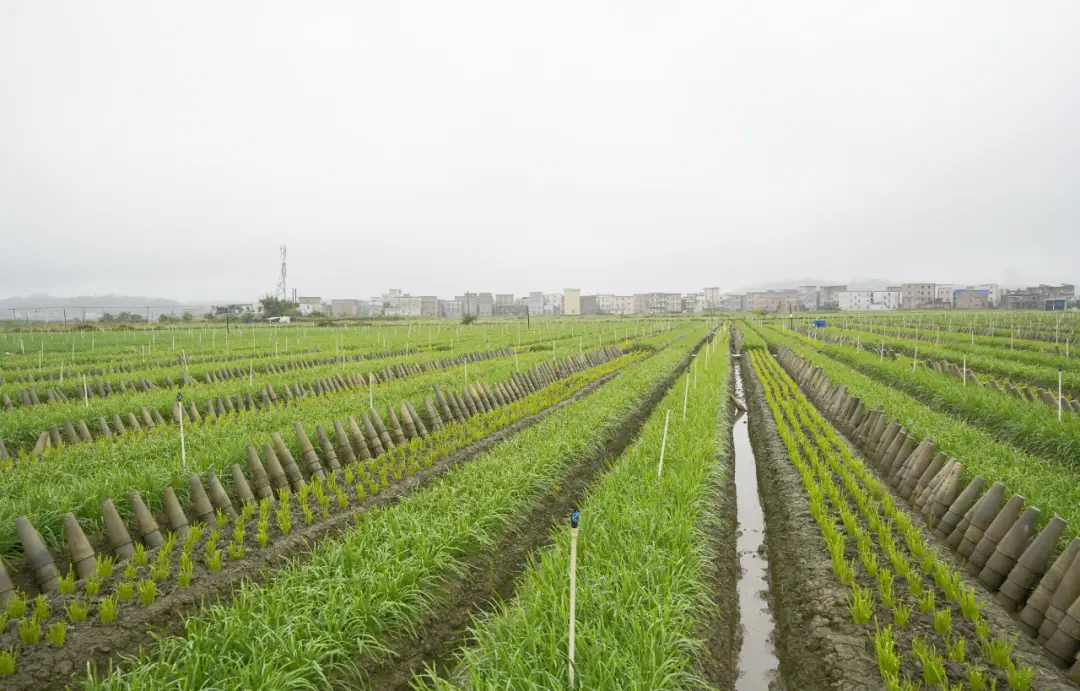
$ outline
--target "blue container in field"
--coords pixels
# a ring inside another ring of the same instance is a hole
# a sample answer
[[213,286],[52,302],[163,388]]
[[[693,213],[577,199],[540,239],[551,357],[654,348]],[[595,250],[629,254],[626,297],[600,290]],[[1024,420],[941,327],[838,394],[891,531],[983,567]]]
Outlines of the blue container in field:
[[826,322],[827,321],[823,319],[821,320],[815,320],[814,322],[814,326],[820,328],[824,328],[827,326]]

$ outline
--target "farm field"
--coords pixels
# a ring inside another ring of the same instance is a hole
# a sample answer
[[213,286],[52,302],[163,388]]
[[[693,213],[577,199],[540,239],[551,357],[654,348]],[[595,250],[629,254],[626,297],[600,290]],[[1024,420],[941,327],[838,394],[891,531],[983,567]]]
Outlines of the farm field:
[[[1071,347],[1077,323],[1040,316],[923,314],[827,319],[828,327],[750,315],[639,319],[579,318],[461,323],[419,321],[342,327],[179,324],[156,330],[66,331],[57,327],[0,331],[0,641],[0,689],[65,689],[1076,689],[1080,680],[1080,412],[1068,409],[1080,386]],[[1057,367],[1061,366],[1062,418],[1058,420]]]

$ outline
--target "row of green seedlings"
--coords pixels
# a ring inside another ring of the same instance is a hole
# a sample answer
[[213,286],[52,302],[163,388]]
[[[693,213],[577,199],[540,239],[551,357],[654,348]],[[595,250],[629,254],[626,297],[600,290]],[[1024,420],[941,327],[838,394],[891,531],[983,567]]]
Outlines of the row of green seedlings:
[[1028,339],[1023,336],[1028,331],[1011,331],[1006,335],[995,336],[982,334],[977,329],[967,328],[954,329],[943,328],[939,325],[907,326],[895,325],[889,326],[861,323],[860,329],[877,335],[918,340],[947,345],[972,345],[1016,352],[1022,351],[1046,355],[1065,356],[1067,344],[1074,345],[1077,337],[1060,337],[1057,343],[1049,344],[1039,339]]
[[[923,681],[931,688],[950,688],[944,659],[963,665],[967,682],[974,689],[994,688],[997,682],[983,665],[967,658],[967,640],[959,630],[954,632],[951,602],[974,629],[983,658],[1002,671],[1010,689],[1030,689],[1034,670],[1015,663],[1011,656],[1014,642],[991,636],[989,623],[981,614],[983,604],[972,589],[963,583],[960,573],[938,557],[906,513],[897,507],[889,493],[852,454],[806,400],[788,384],[787,395],[776,395],[784,377],[766,355],[758,356],[757,370],[766,372],[766,396],[789,454],[802,476],[810,501],[810,511],[821,528],[832,559],[833,569],[844,585],[850,585],[849,611],[855,624],[866,625],[874,618],[876,630],[872,636],[882,677],[889,689],[916,688],[910,678],[900,676],[901,666],[893,626],[906,630],[916,606],[930,620],[933,630],[944,639],[944,656],[923,636],[911,637],[912,659],[922,666]],[[874,589],[856,584],[856,559],[847,560],[847,535],[855,536],[859,560],[880,595],[882,606],[892,614],[892,624],[883,628],[876,622]],[[923,583],[923,574],[931,575],[947,601],[942,609],[935,608],[935,591]],[[894,589],[894,572],[904,580],[915,603],[907,602]],[[888,564],[880,565],[870,534],[875,533]],[[827,500],[837,509],[846,533],[839,530],[828,508]],[[863,527],[850,507],[849,495],[869,529]],[[844,491],[833,482],[834,473],[843,480]],[[894,526],[902,542],[893,537]],[[809,430],[813,441],[802,431]]]
[[[346,390],[353,391],[391,381],[459,365],[465,362],[507,357],[514,352],[508,346],[495,351],[464,354],[439,361],[420,363],[399,363],[384,366],[381,372],[373,370],[365,374],[355,373],[348,375],[336,373],[328,377],[317,378],[309,383],[297,382],[286,382],[283,387],[284,405],[309,396],[328,395]],[[33,448],[17,450],[16,455],[44,453],[46,449],[59,446],[94,441],[95,436],[90,429],[97,429],[96,437],[107,439],[167,424],[158,409],[144,406],[137,412],[131,411],[124,415],[114,414],[111,423],[100,415],[95,423],[81,419],[73,421],[69,419],[51,425],[39,434]],[[265,410],[280,405],[279,395],[270,384],[265,384],[257,395],[261,400],[254,399],[250,391],[238,392],[231,395],[208,397],[201,413],[193,400],[185,407],[178,403],[172,404],[172,418],[175,425],[182,415],[186,424],[197,424],[203,420],[212,421],[217,417],[248,411]],[[0,461],[9,455],[0,441]]]
[[1057,387],[1060,366],[1063,391],[1080,391],[1080,359],[1074,358],[1064,361],[1051,357],[1042,358],[1036,354],[1001,351],[993,347],[970,346],[966,344],[936,346],[906,339],[898,339],[892,336],[872,337],[859,331],[834,329],[828,329],[824,339],[848,344],[894,360],[897,352],[913,357],[917,354],[921,363],[925,360],[940,361],[944,372],[963,380],[965,368],[968,380],[974,377],[976,386],[985,380],[1012,393],[1008,385],[1013,384],[1017,395],[1029,400],[1035,397],[1045,401],[1040,391]]
[[[964,616],[975,624],[976,633],[989,632],[984,621],[974,617],[982,607],[974,597],[974,591],[964,587],[960,581],[959,571],[946,568],[946,564],[930,551],[919,530],[914,528],[905,512],[896,510],[892,497],[860,461],[854,458],[846,446],[840,442],[830,426],[823,426],[823,431],[828,437],[828,442],[814,432],[820,448],[828,448],[823,444],[830,444],[839,450],[847,466],[855,469],[855,475],[836,466],[836,456],[829,457],[835,471],[844,478],[847,486],[856,488],[852,493],[858,503],[860,486],[856,481],[856,476],[871,491],[871,496],[882,494],[882,504],[890,516],[895,517],[900,534],[904,536],[923,572],[928,573],[933,571],[936,584],[944,590],[949,599],[958,603]],[[988,642],[998,658],[1006,648],[1006,643],[999,638]],[[824,423],[817,411],[798,393],[820,428]],[[1024,668],[1013,665],[1019,684],[1028,675]],[[958,592],[959,599],[952,597],[952,592]],[[979,635],[981,644],[986,644],[984,637]],[[800,409],[800,417],[806,413]],[[808,423],[807,418],[803,417],[803,422]],[[1003,668],[1008,675],[1009,668]],[[898,567],[898,571],[908,571]],[[867,517],[872,523],[874,518]]]
[[[488,387],[482,382],[473,380],[461,393],[447,390],[445,397],[435,386],[435,396],[438,401],[438,411],[429,396],[423,403],[428,427],[440,417],[443,424],[449,423],[452,418],[460,422],[477,412],[478,407],[483,412],[545,387],[554,380],[596,366],[612,359],[622,357],[622,351],[614,346],[608,346],[602,351],[592,351],[557,360],[553,364],[543,361],[521,372],[511,371],[509,377]],[[351,443],[359,448],[355,455],[365,458],[379,455],[390,440],[387,429],[394,435],[394,440],[403,443],[405,437],[416,437],[416,431],[424,429],[424,423],[409,402],[404,402],[400,425],[391,407],[387,409],[389,425],[384,426],[375,410],[362,411],[357,417],[369,417],[362,431],[351,418],[348,426],[351,438],[339,421],[335,421],[333,431],[340,449]],[[292,461],[291,454],[287,452],[283,441],[271,435],[274,446],[281,456],[277,463],[289,470],[292,465],[289,475],[295,488],[295,478],[299,477],[301,472]],[[258,485],[257,470],[260,477],[281,478],[282,474],[277,467],[271,467],[272,452],[267,454],[265,469],[254,467],[249,456],[249,468],[253,482]],[[325,438],[327,433],[319,426],[315,426],[328,466],[333,467],[338,462],[332,445]],[[172,513],[170,505],[179,511],[179,502],[171,501],[167,489],[164,498],[167,517]],[[45,524],[51,538],[61,532],[53,521]],[[98,517],[86,515],[91,506],[86,504],[79,509],[80,515],[93,519]],[[297,433],[298,442],[304,445],[306,436],[300,427]],[[237,477],[244,477],[237,466],[233,470],[234,483],[239,484]],[[24,553],[30,554],[16,520],[16,530],[24,544]],[[41,516],[48,516],[49,503],[40,508],[47,512]],[[132,508],[138,520],[138,506],[133,503]],[[636,351],[635,357],[647,354],[646,350]],[[95,454],[104,453],[103,449],[97,444]],[[4,585],[0,582],[0,599],[3,598]],[[193,496],[202,491],[192,486]],[[315,453],[306,449],[300,449],[306,455]],[[148,534],[153,529],[146,529],[139,534]],[[105,514],[104,519],[107,528],[109,517]],[[211,479],[211,497],[215,493]],[[172,462],[176,466],[179,459],[175,457]],[[208,432],[218,433],[211,427]],[[310,458],[308,463],[305,468],[310,468]],[[131,451],[134,447],[128,447],[127,451]],[[508,369],[500,366],[495,369]],[[52,464],[54,471],[58,466]],[[92,486],[88,492],[94,492]],[[106,513],[103,505],[102,514]],[[126,457],[132,455],[125,452]],[[377,430],[378,438],[374,435]]]
[[[257,358],[259,362],[249,359],[248,368],[221,366],[218,360],[211,361],[208,367],[191,375],[190,362],[185,353],[179,360],[172,358],[165,362],[165,368],[184,368],[177,375],[179,382],[174,381],[171,374],[160,374],[156,383],[144,376],[112,382],[100,379],[103,375],[116,373],[92,367],[85,372],[70,371],[70,379],[77,384],[68,390],[74,399],[103,398],[118,393],[144,393],[161,387],[173,390],[182,387],[196,386],[200,379],[208,385],[246,379],[253,373],[261,375],[284,374],[291,370],[306,369],[364,361],[414,356],[439,350],[452,350],[451,346],[443,344],[441,348],[410,347],[406,342],[406,347],[390,351],[351,354],[340,348],[334,355],[317,358],[305,357],[305,353],[321,353],[321,350],[306,351],[293,358],[282,360],[268,353]],[[16,394],[16,401],[24,406],[40,405],[49,402],[67,402],[70,394],[63,390],[63,367],[58,386],[48,388],[40,394],[34,386],[22,389]],[[474,360],[512,354],[508,345],[491,351],[489,344],[488,350],[444,357],[421,363],[427,368],[439,369],[460,365],[464,356]],[[570,337],[566,336],[550,337],[542,336],[525,342],[518,339],[517,347],[545,344]],[[0,409],[11,410],[15,405],[6,392],[0,392]],[[135,373],[147,369],[142,365],[128,365],[119,366],[118,371]],[[97,378],[84,387],[78,378],[82,374]],[[52,376],[44,378],[33,377],[32,382],[53,382]],[[376,374],[391,376],[392,369],[385,368]],[[251,354],[245,354],[234,359],[248,359]]]
[[[1032,418],[1024,425],[1032,429],[1024,436],[1033,437],[1056,421],[1059,399],[1057,395],[1039,386],[1032,387],[1023,383],[1018,387],[1007,381],[1004,386],[992,379],[983,380],[970,370],[947,360],[936,360],[918,357],[919,350],[912,351],[910,359],[899,360],[891,350],[890,364],[883,362],[885,354],[872,349],[859,356],[849,350],[830,347],[825,351],[872,376],[887,378],[888,382],[915,393],[931,394],[976,423],[998,428],[993,416]],[[1070,399],[1063,393],[1060,400],[1061,411],[1071,416],[1063,422],[1070,424],[1075,421],[1070,414],[1080,412],[1080,402]],[[862,350],[858,341],[842,337],[833,341],[840,346],[849,346],[853,349]],[[919,364],[930,375],[915,379],[911,376]],[[1069,372],[1070,378],[1080,382],[1080,374]],[[933,372],[949,378],[939,380]],[[1036,409],[1029,408],[1027,404],[1035,404]],[[1047,441],[1042,444],[1053,450]],[[917,385],[923,388],[925,392],[918,390]]]
[[[861,402],[828,383],[820,368],[812,368],[785,349],[780,360],[813,390],[826,391],[818,396],[825,401],[824,408],[851,437],[864,445],[869,455],[905,498],[921,471],[918,487],[927,487],[925,492],[913,494],[915,507],[925,515],[943,517],[934,531],[967,560],[967,571],[996,594],[995,600],[1010,613],[1019,612],[1019,625],[1025,633],[1037,639],[1057,667],[1073,666],[1069,673],[1071,680],[1080,682],[1080,661],[1076,661],[1080,638],[1080,538],[1074,538],[1046,570],[1055,546],[1069,525],[1061,516],[1053,516],[1036,538],[1032,533],[1041,511],[1032,505],[1024,509],[1025,497],[1014,493],[998,511],[1008,490],[1000,480],[979,497],[986,480],[977,474],[962,492],[958,482],[963,466],[953,460],[942,466],[943,453],[927,466],[934,444],[926,438],[916,448],[913,435],[907,434],[896,420],[887,426],[884,412],[877,410],[860,416]],[[1055,471],[1039,473],[1031,463],[1022,465],[1021,474],[1029,491],[1046,489],[1042,482],[1068,481],[1068,476]],[[934,481],[924,486],[924,479],[936,473]],[[939,478],[943,478],[935,490],[932,485]]]
[[[359,504],[404,478],[431,467],[436,460],[478,441],[524,417],[553,405],[584,386],[626,364],[625,360],[616,360],[587,373],[579,373],[515,403],[470,417],[466,423],[438,427],[432,436],[412,438],[406,445],[393,446],[378,458],[354,461],[344,466],[341,475],[333,468],[325,478],[315,473],[296,490],[297,508],[306,527],[316,521],[316,511],[327,521],[333,503],[340,510],[347,510],[354,497]],[[137,598],[146,607],[158,597],[158,584],[167,580],[172,572],[171,558],[178,536],[184,537],[178,572],[178,588],[189,587],[195,566],[192,551],[204,534],[206,524],[197,521],[174,530],[160,547],[146,579],[138,579],[138,569],[148,565],[149,554],[143,542],[135,543],[134,552],[112,594],[96,603],[100,621],[108,623],[116,619],[118,603]],[[255,543],[264,550],[270,541],[270,512],[273,507],[274,523],[280,536],[289,536],[296,516],[291,501],[293,494],[288,487],[278,487],[276,509],[271,496],[243,503],[233,529],[233,538],[224,552],[217,545],[233,513],[231,508],[217,508],[204,545],[203,565],[212,573],[220,572],[225,554],[234,562],[245,558],[245,527],[258,510]],[[7,604],[5,616],[0,621],[0,635],[9,620],[18,621],[19,639],[27,646],[40,641],[40,628],[48,617],[38,617],[49,610],[35,607],[31,623],[25,616],[28,595],[17,591]],[[85,597],[71,600],[65,608],[71,623],[85,621],[92,599],[99,594],[103,581],[113,575],[114,557],[96,555],[94,573],[83,582]],[[75,572],[69,567],[69,573],[56,579],[60,595],[75,593]],[[0,671],[14,672],[15,648],[4,650]],[[47,640],[54,645],[62,645],[68,622],[58,621],[52,625],[59,633]],[[39,595],[35,602],[47,602],[44,595]]]
[[[992,433],[961,422],[946,414],[813,348],[806,339],[770,329],[763,335],[778,348],[778,360],[799,382],[824,413],[862,445],[865,456],[874,460],[894,485],[899,470],[901,497],[908,498],[915,486],[928,490],[915,498],[913,505],[929,518],[931,510],[940,520],[941,531],[952,547],[959,547],[969,526],[978,523],[979,531],[969,538],[977,545],[992,520],[1005,494],[1021,495],[1046,508],[1037,512],[1055,516],[1025,550],[1030,535],[1018,531],[1009,541],[1008,551],[994,546],[1005,534],[1029,524],[1028,517],[1014,525],[1016,515],[997,526],[1006,532],[994,535],[984,547],[1008,560],[993,569],[1000,577],[1008,573],[1009,602],[1001,602],[1010,612],[1023,605],[1032,587],[1046,583],[1049,548],[1064,534],[1072,535],[1066,526],[1079,523],[1080,490],[1072,473],[1063,472],[1059,462],[1046,460],[993,437]],[[1005,587],[989,574],[983,582],[993,590]],[[1074,647],[1071,653],[1061,650],[1054,654],[1070,661],[1077,654]],[[979,495],[988,478],[995,483],[990,492]],[[926,455],[936,444],[944,453]],[[1058,533],[1052,538],[1046,535],[1051,527]],[[949,455],[965,460],[965,464],[949,459]],[[917,446],[921,455],[912,458]],[[966,489],[961,481],[970,477]]]

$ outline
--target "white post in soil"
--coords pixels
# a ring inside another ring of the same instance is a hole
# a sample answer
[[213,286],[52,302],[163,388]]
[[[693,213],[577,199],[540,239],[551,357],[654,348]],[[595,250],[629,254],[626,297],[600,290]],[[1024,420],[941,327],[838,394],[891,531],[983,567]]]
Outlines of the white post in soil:
[[88,391],[86,383],[86,377],[83,373],[82,378],[84,396],[84,400],[85,408],[88,409]]
[[966,365],[966,355],[963,359],[963,384],[966,388],[966,372],[967,374]]
[[682,418],[685,422],[687,407],[689,386],[690,384],[690,379],[691,378],[687,377],[686,382],[684,389],[684,401],[682,414]]
[[369,381],[369,408],[373,408],[373,389],[374,377],[373,373],[369,372],[368,383]]
[[570,585],[568,652],[569,662],[568,670],[569,686],[572,690],[575,685],[575,674],[574,663],[575,653],[576,603],[576,567],[579,512],[575,510],[571,517],[570,550],[570,571],[569,575]]
[[664,457],[666,449],[666,442],[670,413],[670,409],[668,409],[666,413],[662,445],[657,476],[660,477],[662,473]]
[[879,362],[883,361],[883,355],[884,341],[882,338],[879,354]]
[[917,363],[917,359],[918,345],[917,346],[916,344],[913,358],[912,371],[914,374],[916,367]]
[[187,470],[186,459],[185,437],[184,433],[182,399],[182,393],[177,392],[177,403],[180,408],[180,413],[178,417],[179,421],[180,429],[181,452],[182,458],[182,465],[185,471]]
[[1058,420],[1060,424],[1062,417],[1062,367],[1060,364],[1058,367],[1058,412]]

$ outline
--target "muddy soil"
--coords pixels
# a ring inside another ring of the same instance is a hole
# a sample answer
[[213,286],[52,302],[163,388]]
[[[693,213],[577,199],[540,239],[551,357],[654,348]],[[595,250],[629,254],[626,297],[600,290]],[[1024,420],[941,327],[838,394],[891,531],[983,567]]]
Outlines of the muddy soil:
[[[344,510],[338,510],[332,501],[328,520],[318,520],[318,504],[311,500],[317,517],[312,526],[305,526],[302,512],[293,498],[293,528],[286,537],[274,532],[274,541],[262,550],[255,541],[255,527],[250,525],[245,538],[246,558],[233,562],[226,556],[218,573],[197,567],[189,587],[179,589],[175,567],[169,579],[158,585],[162,594],[147,608],[134,601],[120,602],[117,620],[107,624],[100,621],[93,607],[88,621],[70,625],[64,647],[57,648],[43,642],[33,646],[19,646],[13,621],[0,636],[0,650],[14,645],[19,647],[16,676],[5,677],[0,685],[5,691],[32,691],[67,688],[73,674],[81,674],[91,665],[106,670],[153,644],[153,636],[185,635],[184,618],[198,610],[203,601],[227,601],[242,581],[261,583],[291,557],[308,552],[321,541],[347,531],[358,513],[398,502],[408,494],[436,479],[455,466],[468,461],[518,432],[537,423],[553,412],[582,398],[620,373],[615,372],[587,385],[567,399],[541,412],[522,418],[488,437],[438,460],[430,467],[402,480],[356,504],[354,495],[349,496],[354,503]],[[124,564],[120,564],[113,578],[102,581],[101,594],[109,594]],[[74,596],[52,599],[54,618]],[[231,538],[231,523],[221,534],[220,549],[224,551]],[[204,550],[198,545],[193,552],[198,563]],[[139,575],[145,577],[149,570],[142,568]],[[100,596],[88,599],[96,604]]]
[[780,664],[780,676],[768,687],[774,691],[802,691],[816,689],[881,689],[881,680],[866,629],[853,624],[847,608],[847,590],[833,574],[828,551],[819,528],[809,512],[807,498],[798,472],[788,457],[748,357],[742,359],[742,373],[748,408],[750,438],[757,461],[759,485],[765,517],[767,552],[769,556],[772,606],[777,628],[776,646]]
[[[670,375],[661,381],[615,434],[590,456],[574,467],[559,485],[559,492],[544,499],[520,518],[515,528],[505,535],[498,545],[484,553],[468,555],[463,561],[463,575],[447,583],[438,606],[427,620],[416,627],[417,638],[402,637],[387,646],[398,654],[382,664],[361,668],[365,687],[382,690],[407,690],[413,677],[430,666],[444,675],[450,674],[456,664],[456,651],[472,644],[469,628],[475,619],[492,610],[498,601],[512,597],[517,578],[524,572],[534,555],[550,543],[550,535],[555,524],[565,520],[592,484],[632,442],[674,381],[691,361],[689,354]],[[335,679],[334,687],[354,689],[357,679]]]

